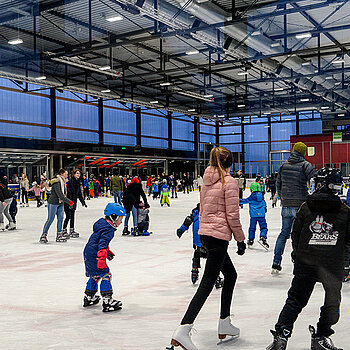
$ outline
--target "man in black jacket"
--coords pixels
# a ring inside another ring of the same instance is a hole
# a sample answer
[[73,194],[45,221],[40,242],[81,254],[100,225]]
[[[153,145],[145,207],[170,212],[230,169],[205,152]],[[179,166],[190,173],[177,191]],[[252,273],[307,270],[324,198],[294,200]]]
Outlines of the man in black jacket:
[[281,200],[282,208],[281,214],[282,216],[282,228],[275,245],[272,269],[272,273],[278,273],[282,269],[281,265],[282,257],[287,239],[289,239],[293,223],[297,212],[300,206],[305,200],[308,194],[307,182],[315,175],[315,170],[311,164],[304,159],[308,147],[304,143],[298,142],[293,146],[293,151],[288,159],[288,161],[282,164],[279,170],[277,178],[277,191]]
[[274,331],[271,331],[274,336],[274,342],[266,349],[271,350],[286,350],[287,341],[292,332],[293,326],[299,314],[306,305],[312,293],[316,282],[321,282],[325,291],[325,297],[316,332],[313,326],[309,326],[312,339],[311,344],[311,350],[342,350],[334,346],[329,337],[335,332],[330,328],[339,320],[339,309],[340,305],[342,280],[344,275],[344,267],[348,265],[349,259],[350,237],[350,210],[335,193],[340,191],[342,183],[342,177],[339,169],[323,168],[317,172],[315,179],[316,190],[302,205],[297,213],[292,232],[292,243],[293,249],[292,258],[295,263],[294,268],[294,276],[285,305],[281,312]]

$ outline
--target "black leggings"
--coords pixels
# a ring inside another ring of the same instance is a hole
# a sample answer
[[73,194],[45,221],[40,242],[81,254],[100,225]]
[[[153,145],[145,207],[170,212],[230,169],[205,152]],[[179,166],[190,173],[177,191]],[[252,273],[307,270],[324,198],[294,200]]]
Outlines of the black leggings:
[[28,193],[25,189],[24,187],[21,188],[22,200],[23,205],[24,203],[28,204]]
[[75,209],[70,209],[65,207],[64,209],[66,217],[64,221],[63,228],[66,229],[68,225],[69,220],[70,222],[70,228],[74,228],[75,220]]
[[227,252],[228,246],[228,241],[221,240],[210,236],[202,236],[201,237],[202,244],[207,250],[207,260],[204,273],[201,281],[196,293],[192,299],[184,316],[180,324],[192,324],[197,316],[213,288],[220,271],[223,273],[225,281],[221,294],[221,305],[220,318],[223,319],[230,315],[230,311],[233,292],[237,277],[237,273]]
[[[306,305],[313,291],[316,282],[305,279],[294,277],[290,288],[288,292],[288,297],[284,306],[279,316],[278,322],[275,326],[276,331],[280,333],[285,329],[291,334],[293,329],[293,326],[299,314]],[[321,307],[321,311],[319,321],[317,325],[317,336],[324,336],[328,337],[335,332],[330,327],[339,321],[339,312],[341,297],[341,292],[342,282],[340,281],[330,279],[322,283],[325,293],[324,305]]]

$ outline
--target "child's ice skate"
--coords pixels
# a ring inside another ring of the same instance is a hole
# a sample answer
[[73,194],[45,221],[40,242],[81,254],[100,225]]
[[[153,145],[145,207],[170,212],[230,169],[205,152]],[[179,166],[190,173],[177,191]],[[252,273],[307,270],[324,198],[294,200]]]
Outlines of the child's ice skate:
[[230,316],[229,316],[224,319],[219,319],[218,330],[218,336],[220,340],[217,344],[218,345],[228,342],[232,341],[238,338],[240,334],[240,330],[236,327],[231,324]]
[[48,233],[42,233],[42,234],[39,240],[40,243],[48,243],[47,234]]
[[58,232],[56,236],[56,242],[63,243],[63,242],[67,242],[67,240],[66,236],[64,236],[62,232]]
[[87,307],[98,304],[101,298],[97,295],[94,295],[92,296],[85,293],[83,303],[83,307]]
[[247,247],[249,248],[253,248],[252,247],[254,243],[254,239],[248,239],[247,243]]
[[142,233],[142,236],[149,236],[153,233],[151,232],[150,232],[146,230],[145,229]]
[[16,228],[16,224],[14,222],[10,222],[7,228],[9,230],[15,230]]
[[311,336],[311,350],[343,350],[343,349],[336,347],[333,342],[329,337],[323,336],[317,336],[316,333],[315,328],[311,325],[309,325],[309,329]]
[[218,289],[222,288],[224,284],[224,278],[222,278],[219,276],[218,276],[215,283],[215,288]]
[[181,347],[185,350],[198,350],[198,349],[193,343],[191,339],[191,333],[193,326],[192,324],[184,324],[186,325],[181,325],[177,327],[173,334],[171,341],[172,348],[180,346]]
[[75,230],[74,228],[70,228],[69,237],[72,238],[79,238],[79,233],[75,231]]
[[5,227],[4,223],[0,223],[0,231],[5,231]]
[[67,229],[63,228],[62,233],[62,235],[67,241],[70,237],[68,233]]
[[260,244],[267,252],[269,248],[269,243],[268,245],[266,237],[263,236],[262,235],[258,241],[259,245]]
[[191,273],[191,280],[194,285],[197,281],[199,276],[199,269],[197,268],[192,268]]
[[287,342],[288,340],[287,336],[281,335],[283,334],[279,334],[275,331],[273,330],[269,331],[271,332],[274,338],[272,343],[267,347],[266,346],[266,350],[285,350],[287,346]]
[[128,227],[124,227],[122,235],[125,236],[130,234],[130,230],[129,232]]
[[273,263],[271,273],[272,275],[277,274],[279,274],[282,269],[282,267],[280,265],[274,264]]
[[122,302],[113,299],[112,296],[104,296],[103,299],[103,307],[102,311],[105,312],[110,312],[117,311],[121,309],[122,309]]

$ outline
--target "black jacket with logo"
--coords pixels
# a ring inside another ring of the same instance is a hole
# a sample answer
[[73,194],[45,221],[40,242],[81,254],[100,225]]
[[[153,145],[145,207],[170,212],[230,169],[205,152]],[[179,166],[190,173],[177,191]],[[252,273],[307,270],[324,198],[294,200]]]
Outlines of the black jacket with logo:
[[344,272],[344,266],[349,266],[350,238],[350,208],[343,204],[338,196],[332,194],[316,192],[306,198],[308,199],[302,205],[297,213],[293,226],[291,237],[295,259],[294,274],[299,277],[318,281],[322,281],[331,279],[342,280]]

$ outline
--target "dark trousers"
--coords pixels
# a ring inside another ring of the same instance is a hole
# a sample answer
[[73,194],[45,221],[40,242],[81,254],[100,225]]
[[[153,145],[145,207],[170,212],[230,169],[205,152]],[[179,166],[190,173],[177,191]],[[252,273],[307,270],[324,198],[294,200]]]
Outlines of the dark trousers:
[[70,228],[74,228],[75,220],[75,209],[70,209],[65,206],[64,211],[66,216],[64,221],[63,228],[66,229],[68,225],[68,222],[70,222]]
[[22,187],[21,189],[22,201],[23,205],[24,203],[28,204],[28,193],[25,189],[25,188]]
[[37,207],[40,207],[42,204],[41,200],[41,196],[39,195],[40,196],[35,196],[37,203]]
[[233,291],[237,278],[237,273],[227,252],[229,242],[209,236],[201,236],[201,241],[203,245],[207,250],[207,260],[204,273],[201,281],[196,293],[192,299],[184,316],[180,324],[192,324],[197,316],[213,288],[220,271],[223,273],[225,281],[221,294],[221,305],[220,318],[224,319],[230,315],[230,311]]
[[276,187],[270,187],[271,195],[271,199],[273,199],[276,193]]
[[201,256],[200,249],[199,247],[194,246],[194,252],[192,260],[192,268],[201,268],[200,261]]
[[[302,309],[306,306],[315,286],[316,282],[305,279],[294,277],[290,288],[288,292],[288,297],[284,306],[279,316],[278,322],[275,326],[276,332],[281,332],[283,329],[287,329],[291,334],[293,329],[293,325]],[[339,321],[339,310],[341,298],[341,290],[342,282],[334,279],[330,279],[322,282],[325,293],[324,304],[321,308],[320,317],[317,326],[317,336],[324,336],[328,337],[335,332],[330,327]]]

